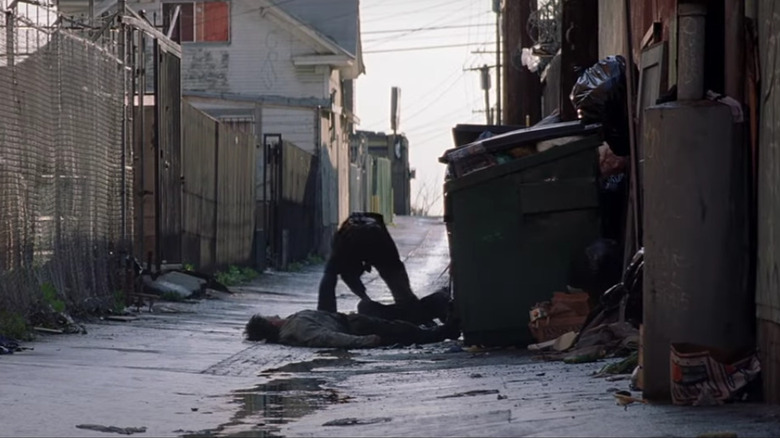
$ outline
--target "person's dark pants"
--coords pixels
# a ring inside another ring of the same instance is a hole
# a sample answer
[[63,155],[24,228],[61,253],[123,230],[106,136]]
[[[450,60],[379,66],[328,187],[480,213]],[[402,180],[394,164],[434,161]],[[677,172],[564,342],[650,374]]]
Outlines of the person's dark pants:
[[384,304],[374,301],[364,299],[359,302],[357,308],[358,313],[365,315],[391,320],[401,320],[410,322],[416,324],[432,324],[433,320],[437,318],[443,322],[446,322],[450,304],[449,292],[445,289],[433,293],[413,302],[390,304]]
[[382,345],[388,345],[399,344],[403,345],[422,344],[440,342],[448,338],[448,332],[444,326],[440,326],[430,329],[420,327],[410,322],[397,320],[388,320],[360,314],[348,314],[346,316],[351,334],[362,336],[371,335],[378,335],[381,339]]

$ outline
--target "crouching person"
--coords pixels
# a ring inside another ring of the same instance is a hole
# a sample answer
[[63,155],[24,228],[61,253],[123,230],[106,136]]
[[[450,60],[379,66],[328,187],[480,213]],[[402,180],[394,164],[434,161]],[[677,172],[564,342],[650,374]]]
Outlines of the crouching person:
[[374,213],[354,212],[340,226],[334,237],[331,254],[325,266],[318,293],[318,310],[337,312],[336,293],[336,285],[340,277],[352,292],[363,300],[371,300],[361,279],[362,274],[375,268],[388,287],[396,304],[408,304],[418,302],[418,297],[413,293],[405,266],[401,260],[397,247],[387,229],[382,215]]
[[399,344],[404,345],[434,343],[450,339],[457,339],[461,334],[456,324],[445,324],[431,328],[421,327],[407,321],[389,320],[358,314],[347,314],[316,310],[304,310],[283,318],[254,315],[245,326],[245,337],[251,341],[263,341],[288,345],[321,348],[366,348]]

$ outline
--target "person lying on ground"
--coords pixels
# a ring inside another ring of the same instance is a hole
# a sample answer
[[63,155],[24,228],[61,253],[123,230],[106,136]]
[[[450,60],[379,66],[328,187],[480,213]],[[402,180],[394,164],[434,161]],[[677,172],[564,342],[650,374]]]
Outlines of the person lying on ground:
[[420,299],[418,301],[407,303],[383,304],[376,301],[362,299],[357,306],[357,311],[359,314],[376,317],[388,320],[404,320],[419,325],[431,326],[437,324],[433,321],[437,319],[445,324],[452,315],[453,310],[449,289],[450,288],[444,287]]
[[246,325],[244,333],[247,340],[298,346],[322,348],[366,348],[399,344],[403,345],[422,344],[439,342],[449,339],[457,339],[461,334],[456,322],[452,320],[445,324],[433,328],[421,327],[407,321],[389,320],[353,313],[347,314],[317,310],[303,310],[284,318],[253,315]]
[[389,288],[395,302],[401,304],[413,303],[420,299],[412,292],[407,272],[394,242],[387,229],[382,214],[354,212],[341,224],[333,239],[331,254],[326,263],[323,276],[319,285],[318,302],[318,310],[337,312],[336,295],[335,290],[339,276],[353,293],[363,300],[371,300],[366,292],[366,288],[360,278],[364,272],[370,272],[374,267]]

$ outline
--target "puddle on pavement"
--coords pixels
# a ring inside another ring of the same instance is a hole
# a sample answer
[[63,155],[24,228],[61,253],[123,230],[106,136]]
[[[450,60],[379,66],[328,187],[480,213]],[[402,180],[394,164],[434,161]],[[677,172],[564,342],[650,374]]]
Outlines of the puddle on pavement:
[[327,405],[347,401],[334,390],[322,388],[326,380],[313,378],[292,378],[275,380],[262,384],[250,389],[233,392],[234,403],[238,405],[238,409],[230,422],[220,426],[216,430],[198,432],[181,435],[186,438],[197,437],[282,437],[279,433],[280,426],[310,413]]

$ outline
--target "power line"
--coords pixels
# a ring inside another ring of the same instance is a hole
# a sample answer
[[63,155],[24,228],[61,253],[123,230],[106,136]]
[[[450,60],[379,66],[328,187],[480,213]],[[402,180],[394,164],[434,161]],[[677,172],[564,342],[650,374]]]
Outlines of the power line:
[[382,16],[375,20],[366,20],[366,23],[378,22],[394,18],[406,16],[433,9],[438,8],[443,6],[452,5],[452,0],[446,0],[443,2],[439,3],[425,7],[410,11],[407,11],[396,14]]
[[421,113],[429,108],[436,103],[440,101],[440,100],[448,91],[452,89],[453,86],[459,82],[461,78],[465,75],[465,72],[461,72],[461,75],[456,78],[456,80],[451,83],[440,93],[434,98],[426,105],[408,116],[410,119]]
[[[453,23],[463,18],[457,14],[453,16],[449,17],[451,19],[442,22],[440,16],[431,21],[426,23],[422,26],[419,27],[423,28],[428,27],[434,25],[439,25],[439,26]],[[399,35],[393,35],[388,37],[380,38],[378,45],[375,39],[374,47],[384,44],[385,42],[395,40],[416,32],[415,30],[411,30],[406,32]],[[468,17],[471,18],[471,16]]]
[[[449,90],[465,73],[459,68],[450,73],[446,78],[440,81],[438,85],[430,89],[425,93],[420,96],[408,96],[411,101],[416,102],[426,100],[429,96],[437,91],[443,84],[448,84],[450,85],[445,85]],[[374,130],[373,127],[378,126],[387,122],[384,116],[379,120],[373,120],[369,123],[364,124],[364,130]],[[412,117],[418,113],[414,113],[413,115],[404,117]],[[455,78],[454,82],[450,83],[453,78]],[[438,99],[441,96],[437,96],[434,100]]]
[[414,28],[410,28],[390,30],[363,31],[362,34],[370,34],[412,32],[433,30],[450,29],[457,29],[478,27],[487,26],[493,26],[490,24],[483,24],[463,24],[453,25],[431,26]]
[[395,52],[417,51],[424,50],[446,49],[445,48],[463,47],[476,45],[480,45],[495,44],[495,42],[476,42],[474,43],[466,43],[458,44],[440,45],[430,46],[412,47],[392,49],[373,50],[363,51],[363,54],[388,53]]

